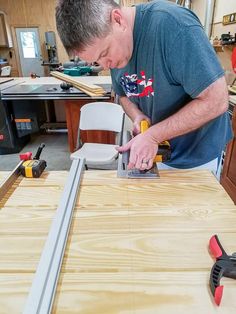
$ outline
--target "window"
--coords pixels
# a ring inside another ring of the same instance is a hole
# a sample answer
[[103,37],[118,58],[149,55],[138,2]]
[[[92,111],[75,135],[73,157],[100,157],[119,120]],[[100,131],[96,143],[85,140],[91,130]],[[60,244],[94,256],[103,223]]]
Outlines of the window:
[[38,53],[36,43],[35,34],[36,33],[28,31],[30,32],[21,32],[20,35],[22,46],[24,58],[36,58],[38,57]]

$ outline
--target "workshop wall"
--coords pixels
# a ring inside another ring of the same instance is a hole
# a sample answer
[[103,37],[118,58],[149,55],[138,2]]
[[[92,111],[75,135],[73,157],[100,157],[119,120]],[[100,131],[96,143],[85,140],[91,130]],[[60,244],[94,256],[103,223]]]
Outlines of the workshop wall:
[[[12,67],[12,76],[21,76],[20,65],[15,32],[15,27],[39,27],[40,40],[42,55],[43,59],[47,59],[47,54],[45,46],[45,31],[54,31],[56,34],[56,38],[58,53],[58,57],[60,62],[68,61],[68,57],[66,52],[57,34],[54,13],[57,0],[0,0],[0,10],[6,13],[8,18],[8,22],[11,30],[13,42],[13,48],[0,48],[0,56],[7,58],[9,63]],[[12,57],[11,59],[9,53],[11,51]]]
[[[222,24],[223,18],[223,16],[228,14],[235,13],[236,11],[236,1],[234,0],[227,0],[227,4],[226,6],[225,0],[216,0],[215,12],[214,17],[212,32],[212,38],[215,38],[217,36],[220,40],[221,34],[227,34],[229,31],[233,36],[236,32],[236,23],[225,25]],[[231,60],[231,56],[233,48],[236,47],[236,45],[224,45],[222,48],[217,50],[217,54],[224,69],[226,73],[226,78],[228,82],[228,84],[231,84],[235,76],[232,70]]]
[[[57,34],[54,13],[57,0],[0,0],[0,11],[7,13],[8,22],[11,30],[13,42],[13,48],[0,48],[0,55],[5,58],[7,58],[9,63],[12,67],[12,76],[21,76],[20,65],[15,32],[15,27],[39,27],[40,39],[42,55],[43,59],[47,59],[47,53],[45,47],[45,31],[54,31],[56,35],[56,40],[57,44],[59,61],[63,63],[68,61],[68,56]],[[236,24],[233,24],[224,26],[222,23],[223,15],[236,12],[236,0],[227,0],[227,5],[225,5],[225,0],[216,0],[215,12],[212,33],[213,38],[217,36],[220,37],[222,33],[227,33],[230,31],[233,35],[236,31]],[[204,25],[206,0],[192,0],[192,9],[198,16]],[[222,63],[225,69],[229,71],[231,70],[230,58],[232,47],[225,47],[223,52],[217,52]],[[121,3],[128,6],[142,2],[147,2],[147,0],[121,0]],[[12,56],[10,59],[10,51]]]
[[[216,37],[221,38],[221,34],[227,34],[229,31],[233,36],[236,32],[236,23],[227,25],[222,25],[223,16],[232,13],[236,12],[236,0],[227,0],[227,5],[225,0],[216,0],[215,2],[214,17],[212,26],[212,30],[211,41]],[[231,58],[232,50],[235,45],[230,45],[217,48],[216,47],[216,51],[220,61],[226,73],[226,78],[229,84],[231,83],[234,76],[233,71],[232,73]],[[196,13],[200,20],[203,26],[205,22],[205,18],[206,6],[207,0],[192,0],[192,10]]]
[[234,0],[227,0],[227,5],[225,5],[225,0],[217,0],[216,2],[214,18],[213,27],[213,31],[212,33],[213,37],[216,36],[220,37],[222,33],[226,33],[231,32],[232,36],[236,31],[236,23],[227,25],[223,25],[222,23],[223,19],[223,16],[231,13],[235,13],[236,11],[236,1]]

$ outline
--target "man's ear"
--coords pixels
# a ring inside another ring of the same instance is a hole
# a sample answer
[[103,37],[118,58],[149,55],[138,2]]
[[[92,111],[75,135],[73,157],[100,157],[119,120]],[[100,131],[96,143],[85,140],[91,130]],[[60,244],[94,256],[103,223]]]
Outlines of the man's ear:
[[125,22],[124,17],[121,10],[116,8],[111,11],[111,21],[112,25],[121,26],[124,28],[125,28]]

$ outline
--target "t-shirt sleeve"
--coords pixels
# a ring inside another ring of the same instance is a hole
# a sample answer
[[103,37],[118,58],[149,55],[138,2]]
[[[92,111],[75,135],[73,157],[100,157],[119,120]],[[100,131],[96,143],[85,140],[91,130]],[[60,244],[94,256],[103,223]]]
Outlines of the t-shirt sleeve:
[[170,46],[168,56],[168,61],[170,73],[174,84],[178,84],[182,85],[186,93],[195,98],[205,89],[219,78],[223,76],[224,72],[219,62],[215,52],[201,26],[190,26],[188,27],[183,27],[179,32],[175,39],[174,43]]
[[126,96],[126,95],[121,85],[121,84],[118,83],[117,78],[118,77],[116,71],[117,70],[111,70],[112,86],[115,93],[116,94],[119,96]]

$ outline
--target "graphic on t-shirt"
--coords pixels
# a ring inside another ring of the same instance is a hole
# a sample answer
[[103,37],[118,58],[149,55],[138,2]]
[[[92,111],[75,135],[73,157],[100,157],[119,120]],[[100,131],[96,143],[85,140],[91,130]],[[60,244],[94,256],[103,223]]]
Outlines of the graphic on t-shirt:
[[[130,75],[126,72],[121,78],[121,85],[122,85],[127,97],[147,97],[154,96],[154,91],[152,86],[153,82],[153,79],[149,78],[150,79],[146,80],[146,76],[144,71],[140,71],[141,76],[141,80],[140,78],[139,80],[137,74],[134,74]],[[144,87],[143,91],[139,93],[138,90],[138,85],[143,86],[145,86]]]

